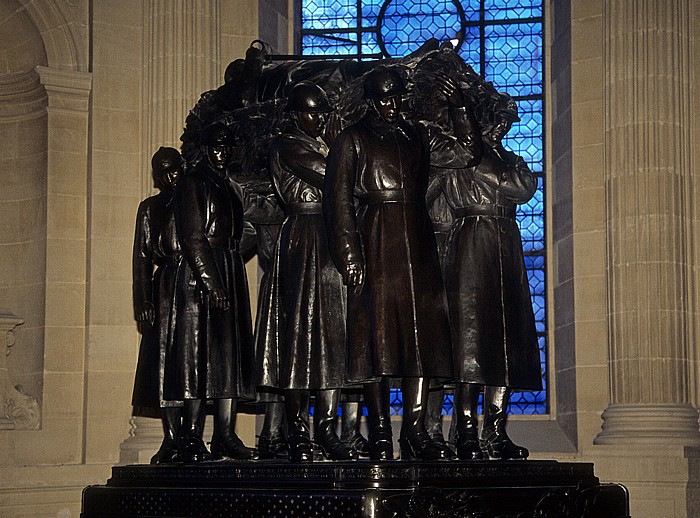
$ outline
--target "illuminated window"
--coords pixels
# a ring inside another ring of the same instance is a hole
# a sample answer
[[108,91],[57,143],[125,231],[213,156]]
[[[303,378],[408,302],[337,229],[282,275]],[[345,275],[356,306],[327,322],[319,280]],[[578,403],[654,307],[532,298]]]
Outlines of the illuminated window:
[[[521,119],[504,140],[505,146],[523,157],[539,180],[539,188],[534,198],[527,204],[519,206],[517,218],[521,231],[538,334],[544,391],[537,392],[520,392],[512,394],[509,412],[515,414],[543,414],[548,412],[545,266],[544,159],[543,120],[543,1],[538,0],[301,0],[301,50],[304,55],[344,56],[360,59],[376,59],[382,57],[401,57],[415,50],[428,39],[456,40],[458,53],[487,81],[493,82],[496,88],[511,95],[517,101]],[[396,413],[400,408],[400,392],[394,391],[392,404]],[[452,401],[447,397],[443,412],[451,413]]]

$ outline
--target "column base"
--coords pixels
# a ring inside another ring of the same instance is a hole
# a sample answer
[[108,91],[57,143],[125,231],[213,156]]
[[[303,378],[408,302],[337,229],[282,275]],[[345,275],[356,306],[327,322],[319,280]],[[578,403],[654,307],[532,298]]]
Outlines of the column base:
[[655,444],[695,446],[700,446],[700,432],[698,411],[690,405],[647,404],[649,405],[610,405],[604,412],[602,416],[603,420],[602,430],[594,440],[594,444],[599,445],[618,444],[616,445]]
[[132,417],[130,421],[131,429],[128,437],[120,446],[120,451],[119,464],[148,464],[151,458],[157,451],[161,445],[164,437],[162,422],[160,419],[141,417]]

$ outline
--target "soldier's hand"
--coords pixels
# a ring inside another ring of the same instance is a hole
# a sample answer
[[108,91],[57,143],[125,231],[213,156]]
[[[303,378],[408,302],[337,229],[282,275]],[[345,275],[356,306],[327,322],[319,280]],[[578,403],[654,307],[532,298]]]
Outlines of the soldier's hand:
[[230,301],[227,293],[225,289],[221,288],[213,288],[209,293],[210,302],[212,306],[216,309],[221,310],[228,310],[230,305]]
[[154,321],[155,317],[155,311],[153,305],[150,303],[145,303],[137,310],[136,315],[136,321],[140,324],[152,325]]
[[343,273],[343,282],[348,286],[353,288],[354,293],[361,293],[364,281],[364,265],[359,263],[350,263],[345,266],[345,270]]
[[466,102],[458,83],[454,79],[443,73],[438,73],[435,77],[436,85],[438,89],[446,98],[449,103],[453,106],[465,106]]

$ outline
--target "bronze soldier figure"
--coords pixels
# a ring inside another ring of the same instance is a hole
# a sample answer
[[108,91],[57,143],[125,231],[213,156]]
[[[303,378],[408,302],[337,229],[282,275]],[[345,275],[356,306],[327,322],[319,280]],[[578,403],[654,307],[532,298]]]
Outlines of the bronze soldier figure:
[[173,205],[173,189],[183,173],[184,163],[177,149],[161,146],[152,158],[152,174],[154,185],[161,192],[142,201],[138,208],[134,240],[132,265],[134,313],[142,334],[132,402],[136,416],[157,409],[161,417],[164,431],[164,438],[161,446],[150,462],[156,464],[172,461],[177,452],[177,439],[180,426],[181,402],[165,402],[163,396],[163,379],[165,355],[173,336],[175,280],[181,264],[181,255],[176,233]]
[[327,115],[332,109],[324,91],[313,83],[304,80],[290,89],[286,109],[293,121],[273,143],[270,155],[270,169],[275,189],[282,201],[287,215],[279,234],[273,273],[266,299],[264,335],[261,330],[259,340],[265,340],[261,347],[261,385],[283,388],[288,426],[289,458],[291,462],[307,462],[313,459],[309,428],[309,394],[312,389],[316,393],[314,417],[314,441],[325,458],[333,460],[350,460],[355,452],[342,444],[336,432],[336,416],[340,391],[345,379],[345,288],[330,256],[321,205],[328,148],[322,138]]
[[[177,230],[186,264],[178,277],[175,339],[166,359],[165,399],[185,400],[177,459],[185,462],[207,460],[213,456],[246,459],[255,457],[255,450],[245,447],[234,431],[237,400],[255,400],[255,357],[246,272],[239,248],[243,233],[243,207],[238,193],[226,177],[226,169],[231,156],[232,134],[224,125],[214,124],[201,131],[201,151],[204,159],[183,177],[175,192]],[[202,441],[205,402],[208,398],[217,401],[210,455]]]
[[[526,203],[535,193],[537,181],[522,158],[505,149],[501,142],[513,123],[519,119],[514,101],[506,94],[482,95],[476,107],[483,137],[483,155],[480,164],[474,168],[446,170],[441,173],[442,188],[456,218],[446,244],[445,275],[451,320],[456,386],[455,396],[456,442],[458,458],[463,459],[482,459],[482,451],[493,459],[519,459],[528,457],[528,450],[511,442],[505,430],[507,405],[511,388],[541,390],[541,374],[535,324],[520,234],[515,218],[516,204]],[[477,435],[477,401],[481,385],[485,386],[485,415],[480,440]]]
[[348,376],[350,382],[364,384],[369,424],[370,460],[388,460],[394,457],[389,411],[389,377],[403,378],[404,413],[400,441],[402,458],[428,460],[450,458],[449,449],[431,440],[424,425],[428,378],[451,378],[452,370],[447,306],[433,231],[425,203],[430,157],[428,136],[403,120],[400,114],[402,96],[406,91],[402,77],[394,70],[380,65],[366,75],[363,94],[370,108],[361,120],[342,131],[331,147],[324,190],[323,208],[335,263],[348,287]]

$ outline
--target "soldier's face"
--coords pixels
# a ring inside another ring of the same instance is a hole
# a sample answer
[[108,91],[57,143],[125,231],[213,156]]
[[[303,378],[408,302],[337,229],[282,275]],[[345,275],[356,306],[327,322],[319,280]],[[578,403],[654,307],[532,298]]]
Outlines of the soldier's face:
[[490,132],[486,136],[487,143],[493,146],[499,144],[511,128],[513,122],[502,117],[499,117],[496,122],[496,124]]
[[206,147],[206,153],[210,164],[215,170],[224,171],[228,165],[232,155],[232,150],[231,146],[215,144],[217,145],[211,145]]
[[393,124],[398,121],[402,100],[401,96],[395,96],[386,98],[373,100],[372,103],[376,111],[383,120],[389,124]]
[[162,178],[162,183],[166,188],[173,189],[179,180],[183,173],[182,167],[178,167],[165,174]]
[[316,112],[296,112],[295,119],[298,126],[304,133],[314,138],[321,136],[326,122],[327,114]]

